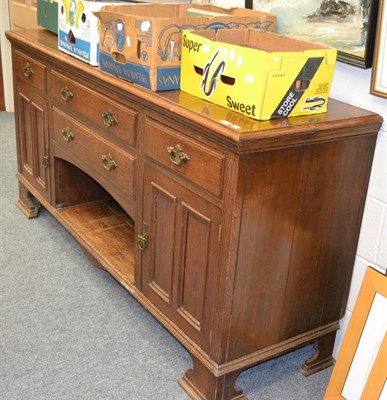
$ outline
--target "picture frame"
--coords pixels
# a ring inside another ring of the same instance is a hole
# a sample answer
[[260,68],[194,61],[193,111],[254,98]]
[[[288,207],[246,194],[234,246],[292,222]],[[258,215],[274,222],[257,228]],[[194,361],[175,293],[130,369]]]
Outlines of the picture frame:
[[386,382],[387,372],[387,366],[385,362],[387,355],[387,276],[373,269],[368,267],[346,332],[325,394],[324,400],[346,400],[357,399],[361,400],[376,399],[384,399],[387,394],[387,386]]
[[260,11],[274,13],[277,17],[277,33],[303,40],[319,43],[333,47],[338,50],[337,57],[338,61],[354,66],[366,69],[372,66],[379,0],[294,0],[290,2],[286,0],[245,0],[245,7]]
[[387,6],[385,1],[380,1],[379,6],[378,18],[376,34],[373,67],[371,79],[371,84],[370,93],[387,99]]

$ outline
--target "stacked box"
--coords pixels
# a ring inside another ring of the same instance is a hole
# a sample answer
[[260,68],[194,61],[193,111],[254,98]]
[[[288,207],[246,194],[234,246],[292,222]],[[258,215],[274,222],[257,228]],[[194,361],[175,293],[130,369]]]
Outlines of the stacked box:
[[100,46],[100,69],[104,71],[141,85],[155,91],[179,89],[180,85],[180,68],[182,37],[182,30],[187,29],[209,29],[215,31],[223,29],[229,30],[244,27],[275,31],[276,27],[276,19],[274,15],[241,8],[226,9],[209,5],[177,4],[156,5],[152,4],[140,4],[138,5],[113,6],[105,7],[95,13],[101,21]]
[[217,32],[205,31],[183,31],[181,83],[181,90],[255,119],[268,119],[325,112],[327,110],[328,98],[336,60],[336,49],[271,33],[248,29],[240,29],[232,32],[223,30]]

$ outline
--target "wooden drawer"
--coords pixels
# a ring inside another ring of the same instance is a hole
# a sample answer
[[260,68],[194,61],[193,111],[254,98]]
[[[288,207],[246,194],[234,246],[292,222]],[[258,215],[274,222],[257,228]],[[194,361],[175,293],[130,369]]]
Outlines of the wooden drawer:
[[[99,183],[114,195],[114,188],[119,190],[121,193],[134,199],[134,182],[135,158],[125,153],[105,140],[92,133],[73,119],[54,107],[53,112],[53,140],[69,151],[83,163],[90,167],[96,174],[92,175]],[[112,157],[113,162],[117,165],[109,166],[108,157]]]
[[46,93],[47,88],[47,84],[46,73],[47,69],[45,65],[36,60],[30,56],[23,53],[15,49],[13,56],[13,70],[15,75],[23,81],[34,85],[37,89],[43,93]]
[[[150,157],[208,191],[216,196],[220,196],[222,192],[222,188],[225,159],[224,155],[189,139],[173,129],[154,120],[147,118],[145,124],[145,153]],[[184,155],[188,157],[185,162]],[[181,165],[175,165],[176,162]]]
[[95,127],[99,128],[102,135],[108,140],[120,147],[126,149],[130,146],[135,146],[136,136],[135,137],[136,128],[137,112],[93,91],[91,88],[80,84],[68,78],[56,71],[52,71],[51,76],[51,97],[84,118]]

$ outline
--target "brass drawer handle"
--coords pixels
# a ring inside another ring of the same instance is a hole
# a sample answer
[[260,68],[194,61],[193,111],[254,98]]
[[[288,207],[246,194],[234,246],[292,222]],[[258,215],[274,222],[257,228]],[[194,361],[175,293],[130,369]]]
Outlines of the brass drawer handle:
[[102,114],[102,118],[104,122],[104,124],[110,127],[114,126],[118,124],[118,120],[117,119],[114,115],[112,111],[110,109],[108,110]]
[[74,96],[73,94],[67,86],[64,87],[60,89],[61,97],[64,101],[70,101],[73,97]]
[[190,159],[187,154],[185,154],[182,148],[179,144],[173,147],[167,147],[167,150],[170,155],[170,159],[172,163],[178,166],[180,166],[188,162]]
[[62,132],[63,139],[68,142],[72,141],[75,137],[75,135],[74,135],[69,127],[65,127],[67,128],[63,128],[61,132]]
[[34,72],[30,64],[27,62],[23,68],[23,72],[26,77],[28,78],[32,76]]
[[108,155],[102,155],[102,160],[104,168],[108,170],[109,171],[113,170],[113,169],[117,168],[118,165],[117,164],[114,160],[110,154],[106,154]]

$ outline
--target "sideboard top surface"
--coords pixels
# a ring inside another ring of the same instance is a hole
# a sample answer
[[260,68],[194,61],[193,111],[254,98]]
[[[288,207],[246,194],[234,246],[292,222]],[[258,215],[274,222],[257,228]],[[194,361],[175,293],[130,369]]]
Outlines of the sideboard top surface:
[[[205,101],[178,90],[162,92],[154,92],[132,83],[100,71],[98,67],[94,67],[58,50],[57,41],[57,36],[43,29],[19,30],[5,32],[7,38],[26,50],[39,53],[39,57],[46,57],[59,68],[70,69],[86,79],[98,79],[98,83],[110,91],[114,91],[137,102],[158,107],[158,112],[162,112],[172,119],[183,118],[186,124],[210,130],[214,140],[219,140],[240,151],[299,144],[306,141],[312,142],[316,141],[336,139],[341,136],[351,136],[368,134],[377,131],[382,122],[382,118],[374,113],[333,99],[329,99],[328,112],[304,116],[264,121],[255,120],[211,103]],[[349,133],[348,124],[353,126]],[[332,128],[336,129],[332,136]]]

